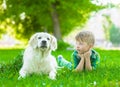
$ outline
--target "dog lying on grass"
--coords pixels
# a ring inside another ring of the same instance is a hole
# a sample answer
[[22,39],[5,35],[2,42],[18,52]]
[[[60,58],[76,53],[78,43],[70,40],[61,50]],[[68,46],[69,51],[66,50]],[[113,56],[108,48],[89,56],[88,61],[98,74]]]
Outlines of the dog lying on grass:
[[55,37],[47,33],[41,32],[34,34],[30,39],[27,47],[24,52],[23,57],[23,65],[19,72],[20,75],[18,79],[24,78],[28,75],[33,73],[38,74],[49,74],[49,78],[51,79],[55,79],[56,77],[57,70],[56,72],[57,67],[57,63],[55,58],[53,58],[55,57],[51,55],[51,51],[53,51],[57,49],[57,41]]

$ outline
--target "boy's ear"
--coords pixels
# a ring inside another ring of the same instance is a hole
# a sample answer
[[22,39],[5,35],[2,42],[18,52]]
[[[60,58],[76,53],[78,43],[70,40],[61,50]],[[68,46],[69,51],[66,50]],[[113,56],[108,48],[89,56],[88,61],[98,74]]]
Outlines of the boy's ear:
[[94,45],[90,45],[90,49],[92,49]]

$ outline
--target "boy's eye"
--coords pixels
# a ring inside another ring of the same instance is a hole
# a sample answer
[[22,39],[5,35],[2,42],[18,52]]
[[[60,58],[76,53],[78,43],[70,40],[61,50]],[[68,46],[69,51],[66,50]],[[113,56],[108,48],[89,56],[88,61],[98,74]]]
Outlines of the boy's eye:
[[81,45],[82,45],[82,43],[78,43]]
[[82,45],[84,43],[79,42],[75,43],[78,45]]
[[82,43],[78,43],[81,45],[82,45]]

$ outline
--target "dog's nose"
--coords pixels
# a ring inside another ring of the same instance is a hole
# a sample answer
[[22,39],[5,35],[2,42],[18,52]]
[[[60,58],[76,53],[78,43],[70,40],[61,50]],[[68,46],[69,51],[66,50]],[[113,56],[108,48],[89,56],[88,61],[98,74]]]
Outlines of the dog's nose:
[[46,41],[44,40],[41,42],[44,44],[46,44]]

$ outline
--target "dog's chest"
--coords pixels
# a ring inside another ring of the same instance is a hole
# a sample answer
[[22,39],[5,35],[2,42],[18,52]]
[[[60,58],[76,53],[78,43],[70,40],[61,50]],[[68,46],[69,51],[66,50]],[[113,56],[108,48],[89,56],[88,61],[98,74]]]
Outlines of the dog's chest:
[[42,73],[43,72],[47,72],[45,73],[49,72],[50,64],[49,60],[46,58],[42,58],[41,56],[41,58],[38,56],[36,56],[32,62],[33,65],[32,65],[34,72]]

